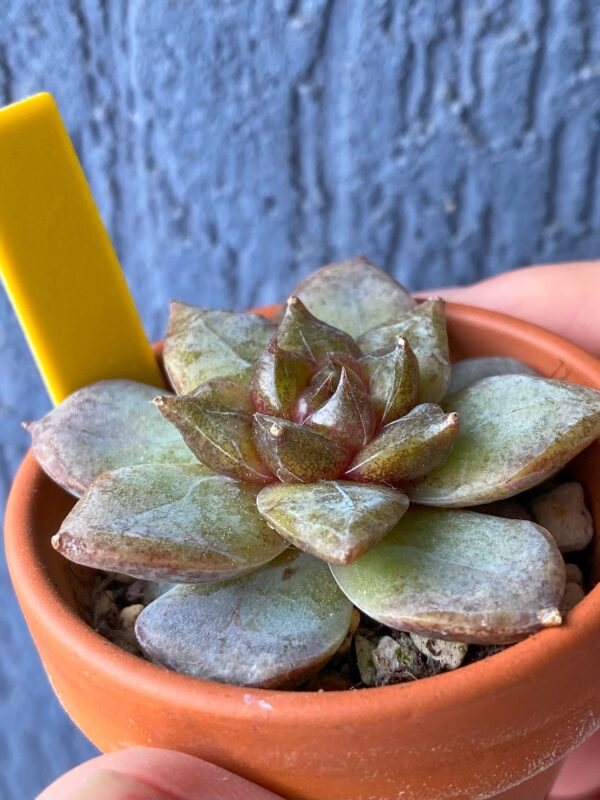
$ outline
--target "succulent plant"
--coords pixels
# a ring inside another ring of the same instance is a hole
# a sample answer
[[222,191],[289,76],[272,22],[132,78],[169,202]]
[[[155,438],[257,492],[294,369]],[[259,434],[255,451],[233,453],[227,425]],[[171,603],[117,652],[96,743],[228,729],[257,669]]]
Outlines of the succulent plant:
[[51,478],[80,498],[53,539],[54,547],[76,563],[146,581],[146,607],[125,615],[145,656],[156,662],[199,677],[252,686],[294,687],[309,679],[342,647],[356,627],[353,606],[397,635],[368,650],[389,672],[395,641],[410,649],[410,663],[426,658],[454,669],[461,662],[468,644],[502,645],[561,622],[566,567],[552,534],[523,514],[508,520],[488,507],[542,483],[600,435],[600,394],[593,389],[538,377],[529,367],[507,359],[474,359],[451,371],[443,301],[434,297],[419,304],[391,278],[361,257],[317,270],[291,294],[276,323],[257,314],[210,310],[173,302],[164,349],[164,365],[176,395],[124,380],[105,381],[80,389],[40,421],[30,425],[35,456]]

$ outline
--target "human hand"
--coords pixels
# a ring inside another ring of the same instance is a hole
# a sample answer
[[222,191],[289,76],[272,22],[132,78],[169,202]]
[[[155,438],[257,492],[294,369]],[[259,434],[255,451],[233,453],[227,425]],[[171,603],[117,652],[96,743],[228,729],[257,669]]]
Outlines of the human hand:
[[236,775],[205,761],[184,754],[157,748],[138,748],[99,756],[80,765],[61,777],[42,792],[36,800],[282,800],[278,796]]
[[[277,796],[222,769],[190,756],[158,749],[136,749],[102,756],[87,762],[63,776],[40,795],[37,800],[209,800],[277,800]],[[482,307],[519,317],[559,334],[600,358],[600,261],[533,267],[512,271],[464,288],[451,287],[420,293],[424,295],[438,294],[449,301]],[[599,797],[600,777],[600,734],[596,734],[569,759],[551,795],[551,800],[594,800]]]
[[438,294],[449,301],[493,310],[526,320],[554,332],[600,358],[600,261],[593,261],[529,267],[504,273],[467,287],[451,287],[420,293],[423,297]]

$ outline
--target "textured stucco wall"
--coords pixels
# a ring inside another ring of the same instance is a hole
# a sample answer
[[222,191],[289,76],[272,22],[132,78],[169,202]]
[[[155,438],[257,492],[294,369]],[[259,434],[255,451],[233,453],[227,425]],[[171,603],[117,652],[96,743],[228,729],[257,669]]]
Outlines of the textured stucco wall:
[[[600,256],[600,3],[589,0],[241,0],[0,0],[0,101],[6,103],[46,88],[57,98],[151,336],[162,335],[168,298],[239,308],[276,300],[318,263],[363,251],[415,289],[451,281],[465,282],[524,263]],[[14,619],[17,611],[3,599],[0,609],[3,652],[0,656],[0,758],[14,761],[11,770],[0,770],[0,797],[28,797],[50,776],[89,751],[63,718],[42,680],[30,643]],[[39,416],[49,406],[5,297],[1,294],[0,470],[2,494],[27,443],[18,421]],[[25,788],[15,791],[16,775]]]

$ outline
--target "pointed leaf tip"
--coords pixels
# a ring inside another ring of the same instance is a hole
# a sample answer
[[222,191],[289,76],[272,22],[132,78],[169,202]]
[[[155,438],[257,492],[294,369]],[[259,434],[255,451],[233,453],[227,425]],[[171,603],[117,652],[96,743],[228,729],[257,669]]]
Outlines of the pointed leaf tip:
[[309,482],[334,479],[340,475],[350,460],[351,451],[336,442],[305,426],[267,415],[255,414],[253,426],[254,438],[258,452],[269,470],[282,482]]
[[28,424],[26,428],[32,435],[32,450],[39,464],[55,482],[76,496],[80,496],[99,474],[124,466],[147,463],[195,464],[196,460],[174,428],[164,420],[151,403],[158,390],[154,387],[127,380],[108,380],[95,383],[76,391],[39,421]]
[[416,407],[406,415],[384,427],[375,439],[356,455],[346,473],[347,477],[351,480],[396,484],[402,484],[422,477],[441,464],[448,458],[459,432],[460,422],[458,414],[454,413],[447,414],[438,406],[431,404],[423,404]]
[[376,426],[375,411],[370,397],[362,388],[351,381],[345,367],[343,367],[337,389],[329,400],[305,419],[303,425],[321,433],[325,436],[343,446],[355,451],[364,446],[372,439]]
[[346,564],[355,561],[393,528],[408,508],[408,498],[400,491],[389,487],[340,481],[322,481],[312,484],[274,484],[261,490],[257,498],[258,510],[280,535],[297,547],[333,564]]
[[565,580],[564,562],[552,538],[544,529],[528,521],[502,519],[467,511],[412,509],[404,515],[394,530],[353,565],[330,568],[342,590],[361,610],[381,623],[397,629],[445,640],[481,644],[502,644],[516,641],[547,626],[560,624],[560,615],[556,610],[564,592]]
[[189,448],[204,465],[224,475],[256,483],[267,483],[273,480],[273,476],[263,463],[256,449],[252,431],[252,406],[248,392],[245,387],[229,379],[216,379],[201,385],[193,394],[160,398],[158,405],[159,411],[178,429]]
[[420,378],[418,402],[438,402],[445,396],[450,378],[450,362],[445,313],[445,302],[440,298],[430,298],[392,323],[369,331],[358,339],[358,343],[364,353],[369,353],[394,346],[399,336],[406,338],[418,361]]
[[388,348],[378,350],[363,357],[360,362],[369,377],[369,390],[382,425],[385,425],[405,415],[416,405],[419,388],[419,367],[418,360],[404,337],[397,337],[395,343]]
[[255,363],[250,380],[250,390],[255,409],[261,413],[288,418],[292,417],[299,394],[305,389],[315,370],[315,363],[310,359],[287,350],[283,350],[274,339]]
[[263,520],[256,509],[257,487],[208,472],[203,466],[144,465],[124,468],[99,476],[65,519],[53,540],[56,549],[71,560],[94,568],[119,572],[141,579],[174,582],[212,582],[247,573],[276,557],[288,546]]
[[340,330],[329,325],[313,316],[304,305],[298,297],[291,296],[287,301],[285,312],[279,326],[277,334],[277,340],[280,347],[317,362],[326,357],[329,353],[336,352],[348,353],[356,358],[360,358],[362,352],[352,337]]
[[600,435],[600,392],[589,388],[554,380],[537,378],[524,375],[503,375],[483,379],[452,396],[444,404],[446,410],[458,412],[461,422],[461,432],[447,461],[409,489],[409,496],[420,504],[449,507],[478,505],[511,497],[539,484],[559,470]]

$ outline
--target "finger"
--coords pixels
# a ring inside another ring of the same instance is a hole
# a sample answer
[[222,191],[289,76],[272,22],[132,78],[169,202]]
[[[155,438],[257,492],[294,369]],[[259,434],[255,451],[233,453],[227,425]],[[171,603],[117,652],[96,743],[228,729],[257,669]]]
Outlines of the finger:
[[158,748],[139,748],[104,755],[86,762],[67,773],[52,784],[39,795],[37,800],[282,800],[279,796],[219,767],[188,755]]
[[434,290],[419,294],[428,296],[438,294],[447,300],[497,311],[523,319],[555,332],[595,355],[600,357],[600,314],[598,310],[598,299],[600,295],[600,261],[590,261],[563,264],[529,267],[505,273],[464,288],[453,287]]
[[600,796],[600,731],[581,746],[567,759],[549,796],[549,800],[597,800]]

